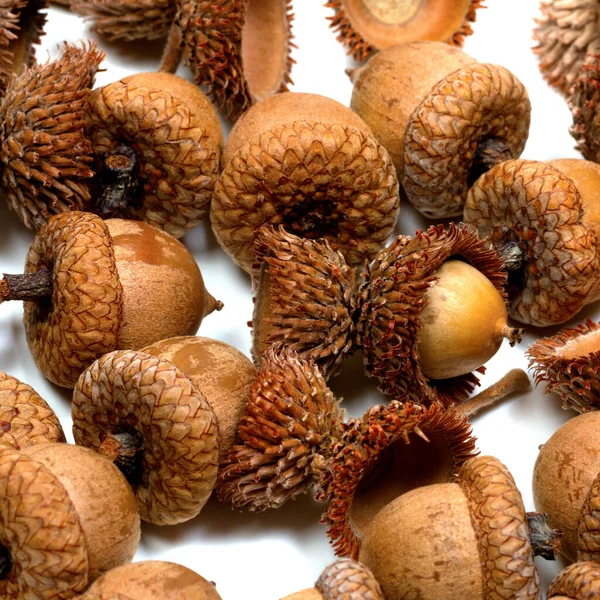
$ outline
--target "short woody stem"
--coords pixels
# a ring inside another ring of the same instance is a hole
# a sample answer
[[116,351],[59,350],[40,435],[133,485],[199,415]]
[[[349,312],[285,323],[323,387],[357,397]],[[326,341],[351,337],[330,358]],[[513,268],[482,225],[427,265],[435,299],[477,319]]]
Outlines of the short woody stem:
[[518,242],[514,241],[508,241],[496,247],[495,248],[498,253],[504,261],[504,266],[507,271],[515,271],[522,268],[524,260],[524,254]]
[[469,172],[468,183],[470,187],[485,173],[498,163],[513,159],[510,147],[502,141],[494,138],[489,138],[479,143],[472,162],[471,168]]
[[514,369],[505,374],[501,379],[478,394],[459,405],[457,409],[464,414],[469,417],[473,415],[480,410],[503,400],[513,394],[518,393],[523,393],[531,390],[531,383],[526,373],[521,369]]
[[0,542],[0,580],[6,580],[9,574],[13,567],[12,557],[8,549]]
[[143,449],[137,436],[127,433],[118,433],[107,435],[98,448],[98,453],[105,457],[115,464],[127,479],[130,484],[134,484],[138,481],[142,471],[141,456]]
[[526,514],[530,533],[530,538],[533,551],[535,556],[540,556],[546,560],[554,560],[560,549],[562,536],[562,532],[549,527],[547,514],[543,513],[530,512]]
[[97,202],[97,209],[100,214],[109,214],[126,207],[137,186],[137,170],[138,162],[134,151],[129,146],[119,146],[116,151],[105,159],[104,168],[101,174],[103,187],[103,191]]
[[0,302],[12,300],[29,301],[35,301],[51,297],[53,289],[53,283],[52,270],[43,268],[33,273],[27,274],[4,274],[3,278],[0,282]]
[[175,73],[180,63],[183,51],[183,40],[181,28],[176,19],[171,26],[168,39],[163,53],[158,71],[160,72]]

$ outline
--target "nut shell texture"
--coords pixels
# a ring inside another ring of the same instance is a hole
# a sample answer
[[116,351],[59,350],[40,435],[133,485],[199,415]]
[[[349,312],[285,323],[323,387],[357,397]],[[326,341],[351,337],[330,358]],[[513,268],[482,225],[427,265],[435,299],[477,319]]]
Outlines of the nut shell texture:
[[23,447],[40,443],[57,442],[65,442],[65,436],[59,421],[51,407],[29,386],[4,373],[0,372],[0,447],[9,446],[18,450]]
[[142,352],[116,351],[105,355],[89,367],[82,375],[74,392],[73,403],[73,434],[77,444],[97,450],[107,434],[126,432],[140,436],[143,440],[142,473],[141,481],[134,488],[141,519],[157,524],[172,524],[188,520],[198,514],[210,495],[216,480],[218,457],[218,431],[215,417],[205,399],[186,376],[170,363]]
[[592,600],[597,597],[600,592],[600,565],[596,562],[585,561],[587,562],[578,562],[570,565],[560,572],[550,585],[548,591],[548,599],[555,597],[564,597],[575,600]]
[[81,372],[98,357],[116,347],[122,307],[121,302],[122,292],[117,273],[112,242],[105,224],[100,218],[86,213],[70,212],[55,216],[36,235],[28,254],[24,271],[28,273],[51,267],[53,275],[53,293],[50,301],[24,303],[24,321],[29,348],[38,366],[47,378],[54,383],[66,387],[73,387]]

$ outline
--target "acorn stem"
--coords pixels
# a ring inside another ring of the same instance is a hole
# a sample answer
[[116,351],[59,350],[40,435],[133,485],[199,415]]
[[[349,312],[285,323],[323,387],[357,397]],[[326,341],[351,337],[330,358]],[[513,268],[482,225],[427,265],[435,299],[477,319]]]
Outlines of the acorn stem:
[[509,345],[512,347],[521,342],[524,329],[522,328],[513,328],[505,325],[502,330],[502,334],[504,338],[505,338],[509,341]]
[[6,580],[9,574],[13,567],[12,557],[7,547],[0,543],[0,580]]
[[138,437],[126,432],[120,433],[108,434],[97,449],[98,453],[113,462],[126,478],[130,484],[134,484],[139,481],[143,468],[141,462],[141,455],[143,451],[143,447]]
[[489,138],[479,143],[473,158],[468,177],[469,188],[485,173],[498,163],[512,159],[512,153],[510,147],[502,141],[496,138]]
[[0,282],[0,303],[8,300],[35,301],[51,297],[53,289],[53,275],[51,269],[43,268],[33,273],[25,274],[4,274],[3,278]]
[[512,394],[525,392],[531,390],[531,383],[526,373],[521,369],[512,369],[499,380],[478,394],[467,400],[458,406],[457,410],[469,417],[473,415],[480,410],[503,400]]
[[175,73],[180,63],[183,51],[183,38],[180,26],[175,18],[170,29],[168,38],[161,60],[158,70],[158,72]]
[[544,513],[528,512],[526,515],[530,532],[530,538],[534,556],[540,556],[546,560],[554,560],[560,549],[562,536],[564,534],[559,530],[551,528],[548,523],[548,515]]
[[115,152],[106,157],[102,174],[103,191],[96,203],[99,214],[104,215],[125,208],[137,186],[137,170],[138,162],[135,152],[128,146],[122,145],[117,148]]

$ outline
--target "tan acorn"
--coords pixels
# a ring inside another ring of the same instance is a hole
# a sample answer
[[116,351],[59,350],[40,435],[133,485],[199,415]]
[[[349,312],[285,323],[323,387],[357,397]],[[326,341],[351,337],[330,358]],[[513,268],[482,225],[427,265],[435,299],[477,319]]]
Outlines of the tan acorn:
[[100,577],[78,600],[222,600],[212,583],[190,569],[178,564],[164,561],[149,560],[126,565],[116,568]]
[[586,305],[600,297],[597,274],[600,267],[600,252],[597,241],[600,229],[600,204],[596,188],[600,183],[600,167],[589,161],[574,159],[563,159],[541,162],[518,159],[497,165],[481,177],[469,191],[463,217],[465,223],[476,230],[479,236],[486,239],[503,257],[508,274],[508,309],[510,317],[520,322],[540,327],[562,323],[570,319]]
[[315,586],[284,597],[282,600],[384,600],[380,586],[371,573],[364,565],[352,559],[342,558],[327,566],[316,581]]
[[534,467],[533,480],[533,497],[536,509],[547,514],[550,526],[563,531],[563,542],[560,551],[571,561],[590,561],[600,562],[600,458],[600,413],[590,412],[575,417],[564,424],[542,445]]
[[476,11],[483,6],[482,0],[419,0],[415,2],[380,2],[376,0],[329,0],[325,6],[334,10],[334,15],[330,17],[330,26],[337,34],[337,38],[348,50],[356,60],[362,61],[368,58],[373,52],[397,45],[422,40],[434,40],[462,47],[464,38],[474,33],[470,24],[476,20]]
[[132,560],[140,537],[140,522],[134,497],[121,473],[108,461],[86,449],[67,444],[41,444],[17,450],[12,448],[0,449],[0,595],[5,598],[26,598],[41,600],[53,597],[69,599],[84,591],[91,582],[104,572]]
[[364,122],[347,108],[328,98],[314,94],[286,93],[273,96],[253,106],[236,124],[231,132],[224,150],[222,169],[211,203],[211,224],[220,244],[239,266],[249,272],[255,259],[254,241],[262,224],[281,225],[290,233],[311,239],[325,238],[333,250],[341,252],[350,266],[358,266],[371,259],[393,231],[399,211],[398,185],[393,166],[386,151],[373,137]]
[[24,300],[24,320],[28,344],[38,367],[49,380],[64,387],[73,387],[81,372],[100,356],[118,348],[140,348],[163,338],[195,334],[203,317],[221,306],[205,289],[200,271],[194,258],[184,246],[167,234],[145,223],[115,219],[105,221],[91,214],[74,211],[54,216],[40,229],[30,248],[25,267],[25,275],[6,275],[0,282],[0,300]]
[[471,458],[464,463],[455,482],[435,484],[418,488],[401,495],[379,512],[368,528],[357,559],[367,566],[379,582],[386,600],[398,600],[409,597],[430,600],[445,598],[460,598],[464,600],[483,600],[494,597],[541,600],[538,574],[534,562],[534,549],[529,528],[534,522],[526,515],[521,496],[510,473],[501,462],[489,455]]
[[139,73],[94,90],[89,96],[85,112],[85,135],[91,142],[95,163],[93,167],[97,175],[91,186],[98,200],[88,209],[102,215],[145,221],[178,238],[201,221],[206,214],[218,173],[223,139],[220,122],[211,103],[198,87],[175,75],[164,73]]
[[52,408],[32,388],[6,373],[0,372],[0,447],[12,447],[18,450],[26,446],[44,443],[60,443],[66,441],[62,427]]
[[557,600],[592,600],[600,595],[600,566],[597,562],[583,561],[570,565],[561,571],[554,579],[549,586],[547,598]]
[[395,46],[378,53],[364,66],[351,73],[354,84],[351,107],[368,124],[376,138],[388,151],[396,168],[401,189],[418,211],[427,217],[439,219],[460,215],[469,188],[477,178],[495,164],[521,155],[528,136],[531,106],[524,86],[511,72],[500,66],[479,63],[458,49],[443,43],[422,41]]

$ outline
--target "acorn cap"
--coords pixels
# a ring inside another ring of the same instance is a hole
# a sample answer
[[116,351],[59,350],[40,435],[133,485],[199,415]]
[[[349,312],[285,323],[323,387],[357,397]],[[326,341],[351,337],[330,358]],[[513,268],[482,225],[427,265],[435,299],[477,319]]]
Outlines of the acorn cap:
[[24,447],[41,443],[60,442],[66,442],[64,433],[59,421],[51,407],[32,388],[6,373],[0,372],[0,447],[8,446],[18,450]]
[[324,600],[384,600],[381,588],[370,570],[360,563],[350,558],[341,558],[326,567],[320,575],[315,584],[315,588],[320,591]]
[[292,83],[289,73],[295,61],[291,57],[292,42],[291,25],[293,17],[291,0],[274,0],[259,3],[248,0],[200,0],[196,2],[183,1],[175,19],[183,49],[183,60],[190,68],[198,84],[207,86],[209,96],[217,107],[224,110],[230,118],[235,119],[252,104],[274,94],[288,90],[288,84]]
[[566,95],[574,81],[587,53],[600,50],[600,37],[594,24],[597,20],[598,2],[594,0],[582,3],[577,0],[546,0],[540,3],[541,16],[536,21],[536,26],[533,31],[533,37],[537,44],[532,50],[540,58],[539,67],[544,79],[553,87]]
[[578,179],[577,169],[590,179],[597,167],[586,161],[556,161],[556,165],[520,159],[504,162],[492,168],[475,183],[468,194],[463,219],[500,251],[511,244],[518,247],[523,257],[521,266],[514,270],[508,279],[509,314],[514,320],[537,326],[545,326],[565,322],[595,298],[600,257],[594,220],[597,211],[595,195],[585,204],[584,185],[580,186],[577,180],[565,171],[564,163],[571,163]]
[[174,18],[176,10],[176,2],[172,0],[71,0],[69,6],[72,11],[84,16],[87,20],[92,22],[91,30],[109,41],[121,40],[125,41],[144,40],[153,40],[165,37]]
[[360,419],[353,419],[342,425],[342,434],[332,448],[330,457],[318,483],[317,501],[330,501],[321,521],[328,526],[327,534],[338,555],[356,558],[366,529],[377,513],[396,497],[410,489],[435,482],[449,482],[454,478],[462,464],[475,453],[475,442],[467,418],[452,407],[446,410],[437,402],[426,409],[417,404],[393,401],[387,406],[374,406]]
[[562,570],[549,585],[547,599],[554,598],[557,600],[594,600],[600,593],[600,566],[597,562],[586,561],[574,563]]
[[[462,225],[451,224],[446,231],[442,225],[430,227],[427,232],[417,231],[414,238],[400,237],[378,255],[360,292],[362,305],[358,326],[358,334],[362,344],[365,369],[367,374],[378,379],[378,387],[384,393],[404,399],[427,403],[437,400],[447,405],[459,402],[470,394],[479,381],[475,372],[444,380],[430,380],[423,373],[419,364],[418,335],[422,325],[420,316],[427,302],[426,292],[436,280],[435,273],[442,263],[451,257],[462,259],[485,275],[502,296],[506,276],[502,261],[495,251],[486,249],[484,242]],[[483,366],[475,371],[483,372]]]
[[10,206],[28,228],[39,228],[52,214],[85,208],[90,198],[87,181],[93,174],[89,166],[92,160],[92,147],[84,135],[84,111],[97,69],[104,56],[93,41],[76,46],[65,42],[61,55],[55,60],[27,69],[17,78],[12,78],[7,87],[5,97],[0,109],[0,159],[4,165],[0,186]]
[[188,600],[192,598],[196,600],[222,600],[216,590],[215,585],[190,569],[175,563],[163,561],[148,560],[121,566],[105,574],[94,583],[79,600]]
[[127,206],[111,215],[148,222],[178,238],[199,223],[206,215],[218,173],[223,137],[219,120],[213,106],[197,86],[169,73],[139,73],[95,90],[90,94],[85,115],[85,132],[92,145],[98,177],[96,182],[101,183],[104,160],[112,154],[118,154],[121,146],[131,147],[136,157],[139,184]]
[[74,439],[76,443],[98,451],[102,443],[116,434],[130,434],[136,446],[135,461],[129,481],[133,487],[142,519],[159,525],[179,523],[191,519],[199,513],[211,494],[217,475],[219,438],[215,416],[203,396],[185,375],[169,362],[142,352],[130,351],[117,351],[106,354],[83,372],[74,391],[72,407]]
[[313,359],[326,378],[338,372],[344,359],[355,350],[356,342],[356,331],[355,320],[357,283],[354,270],[347,266],[341,254],[332,250],[327,241],[305,239],[286,233],[283,227],[274,227],[262,225],[255,243],[258,267],[253,275],[255,294],[252,355],[255,362],[259,365],[263,352],[274,343],[283,343],[298,354],[298,358]]
[[117,345],[122,309],[122,289],[117,271],[113,246],[106,224],[98,217],[87,213],[67,212],[53,217],[40,230],[34,239],[26,259],[25,272],[32,273],[44,268],[52,268],[53,288],[51,302],[24,302],[24,322],[29,348],[36,363],[48,379],[57,385],[72,387],[85,367],[99,356],[114,349]]
[[[354,126],[360,119],[349,110],[333,100],[310,94],[289,93],[274,96],[258,104],[249,111],[237,129],[233,130],[224,153],[223,170],[217,182],[211,204],[211,224],[219,243],[238,265],[249,272],[255,260],[254,241],[261,224],[282,225],[291,233],[311,239],[325,239],[333,250],[341,252],[350,266],[358,266],[371,259],[393,231],[399,211],[398,185],[394,168],[386,151],[368,132],[366,125]],[[320,117],[296,120],[295,115],[302,111],[302,103],[308,116],[320,110]]]
[[330,26],[337,34],[337,38],[357,61],[365,61],[373,52],[397,45],[423,39],[440,41],[455,45],[462,46],[464,38],[474,33],[470,24],[476,20],[476,11],[483,6],[483,0],[431,0],[382,6],[371,0],[330,0],[324,5],[335,11],[334,15],[327,18],[331,21]]
[[230,453],[228,462],[220,472],[217,493],[220,500],[229,502],[234,508],[257,510],[276,508],[308,490],[324,464],[324,455],[335,438],[343,416],[338,404],[314,362],[300,359],[288,348],[271,347],[265,354],[238,428],[239,444],[234,446]]
[[533,369],[536,383],[546,382],[545,394],[554,392],[560,395],[564,409],[573,409],[580,413],[600,409],[600,385],[598,379],[598,371],[600,371],[600,326],[588,318],[585,323],[573,328],[567,328],[560,331],[554,336],[538,340],[530,346],[526,353],[529,360],[529,369]]

